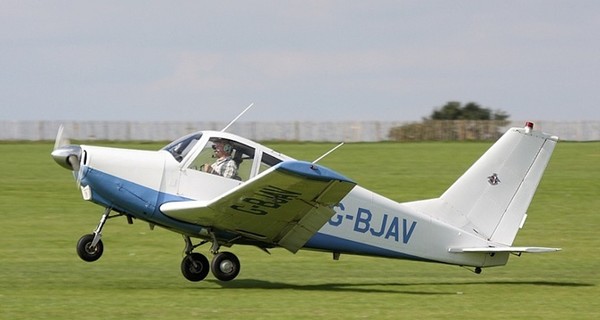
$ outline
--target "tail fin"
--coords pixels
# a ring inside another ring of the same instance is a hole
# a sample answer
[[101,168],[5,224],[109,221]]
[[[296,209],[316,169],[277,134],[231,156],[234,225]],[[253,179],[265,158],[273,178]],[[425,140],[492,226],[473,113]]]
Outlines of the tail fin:
[[440,198],[409,203],[407,205],[471,233],[475,233],[490,241],[511,246],[519,229],[523,226],[526,216],[526,212],[556,144],[559,138],[532,130],[534,124],[528,123],[525,128],[511,128],[446,191]]

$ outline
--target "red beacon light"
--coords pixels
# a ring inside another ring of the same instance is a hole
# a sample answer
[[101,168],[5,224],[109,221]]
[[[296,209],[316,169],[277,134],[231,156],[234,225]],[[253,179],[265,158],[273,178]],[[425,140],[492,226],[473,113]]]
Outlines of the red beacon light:
[[534,125],[534,123],[532,122],[527,122],[526,121],[525,126],[526,133],[528,133],[533,129]]

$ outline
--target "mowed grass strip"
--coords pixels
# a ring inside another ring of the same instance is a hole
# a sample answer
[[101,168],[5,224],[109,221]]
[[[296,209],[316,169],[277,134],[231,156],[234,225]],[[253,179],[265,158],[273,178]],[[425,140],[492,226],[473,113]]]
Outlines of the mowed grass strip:
[[[96,263],[84,263],[75,254],[75,243],[80,236],[94,230],[103,209],[82,200],[70,173],[56,165],[49,155],[53,143],[0,143],[0,319],[178,319],[196,317],[219,319],[244,318],[278,319],[337,318],[341,319],[364,318],[387,319],[412,318],[464,318],[591,319],[600,317],[599,289],[599,239],[600,143],[575,143],[559,142],[529,211],[529,217],[515,244],[563,247],[563,252],[512,257],[506,267],[485,269],[480,276],[455,266],[343,255],[340,261],[333,261],[329,253],[302,251],[295,255],[281,249],[272,250],[272,256],[252,247],[235,246],[229,249],[238,255],[242,263],[241,276],[229,283],[219,283],[211,275],[201,283],[190,283],[181,276],[179,268],[184,244],[179,235],[158,228],[152,231],[140,220],[129,226],[123,218],[109,220],[104,232],[105,254]],[[407,201],[438,196],[489,147],[491,143],[365,143],[346,145],[321,161],[325,165],[355,180],[361,185],[397,201]],[[272,148],[297,158],[312,161],[331,148],[334,144],[270,144]],[[161,144],[118,144],[130,148],[159,149]],[[197,250],[206,254],[208,248],[201,247]]]

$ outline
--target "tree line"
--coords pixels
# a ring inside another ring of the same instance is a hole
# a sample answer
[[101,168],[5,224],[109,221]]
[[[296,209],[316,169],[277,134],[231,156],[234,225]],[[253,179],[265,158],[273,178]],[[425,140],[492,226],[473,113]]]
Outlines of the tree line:
[[392,128],[389,133],[389,139],[397,141],[442,141],[465,140],[495,140],[501,136],[500,128],[507,125],[509,116],[506,112],[483,107],[475,102],[470,102],[463,105],[459,102],[451,101],[439,108],[435,108],[431,115],[422,119],[422,121],[408,124]]

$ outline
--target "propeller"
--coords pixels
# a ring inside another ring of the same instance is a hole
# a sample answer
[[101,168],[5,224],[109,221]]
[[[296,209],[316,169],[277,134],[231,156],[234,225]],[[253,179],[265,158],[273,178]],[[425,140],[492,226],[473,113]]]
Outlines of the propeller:
[[69,139],[64,136],[64,126],[61,124],[58,130],[53,151],[52,151],[51,155],[56,162],[63,167],[67,169],[72,170],[78,186],[79,187],[80,182],[79,177],[80,165],[82,150],[80,146],[76,145],[71,145]]
[[55,150],[62,146],[71,144],[70,143],[70,141],[68,138],[64,137],[63,138],[64,132],[64,125],[61,124],[58,129],[57,135],[55,141],[54,149],[52,150]]

